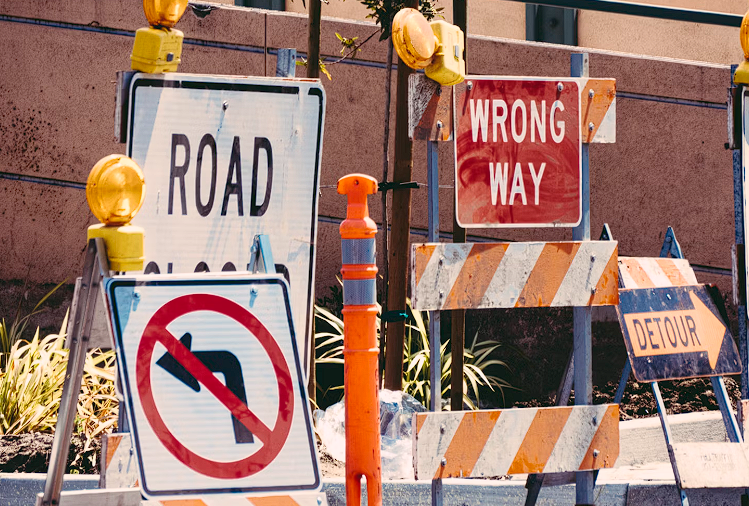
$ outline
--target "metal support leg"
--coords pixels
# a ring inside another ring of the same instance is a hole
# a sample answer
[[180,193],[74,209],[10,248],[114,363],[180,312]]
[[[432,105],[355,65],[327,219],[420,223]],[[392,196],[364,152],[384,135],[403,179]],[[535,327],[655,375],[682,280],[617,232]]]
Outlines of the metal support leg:
[[443,483],[441,478],[437,479],[433,479],[431,484],[432,502],[431,501],[432,506],[443,506]]
[[[657,382],[653,382],[651,385],[656,402],[658,412],[667,446],[669,456],[674,472],[674,476],[677,476],[676,470],[677,466],[672,448],[673,439],[667,419],[667,415],[665,405]],[[682,506],[689,506],[689,502],[685,491],[680,486],[678,479],[676,481],[676,486],[679,493]]]
[[[441,336],[440,311],[429,311],[430,374],[430,411],[441,411]],[[428,242],[439,242],[439,189],[438,166],[438,141],[427,141],[427,153],[428,171],[427,175],[428,193]],[[441,492],[441,481],[440,483],[440,494]]]
[[100,282],[104,274],[108,274],[108,267],[102,239],[91,239],[88,244],[79,296],[78,306],[72,328],[66,374],[58,412],[58,416],[42,501],[42,506],[54,506],[59,502],[67,460],[68,451],[73,431],[86,356],[96,300],[100,297],[99,290]]
[[719,376],[710,377],[714,393],[717,399],[729,440],[735,443],[741,443],[743,440],[739,425],[731,407],[730,400],[727,393],[723,377]]
[[631,372],[631,364],[628,357],[625,362],[620,380],[615,397],[612,403],[620,404]]

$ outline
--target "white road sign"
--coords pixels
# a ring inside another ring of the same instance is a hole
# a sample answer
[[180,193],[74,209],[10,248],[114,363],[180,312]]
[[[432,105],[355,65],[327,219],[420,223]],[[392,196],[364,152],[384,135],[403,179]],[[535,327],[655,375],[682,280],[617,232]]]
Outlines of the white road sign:
[[143,168],[147,189],[145,203],[133,223],[145,229],[145,273],[181,273],[247,270],[253,238],[258,234],[269,235],[275,263],[289,280],[292,290],[291,303],[304,361],[308,362],[313,299],[318,188],[325,106],[325,94],[319,82],[287,79],[176,74],[136,74],[132,81],[129,95],[128,154]]
[[235,492],[239,494],[265,494],[284,491],[318,490],[321,485],[316,449],[290,311],[287,283],[280,276],[227,275],[206,274],[199,279],[182,276],[140,276],[108,280],[106,287],[115,337],[119,370],[140,468],[141,487],[145,496],[152,499],[183,498]]

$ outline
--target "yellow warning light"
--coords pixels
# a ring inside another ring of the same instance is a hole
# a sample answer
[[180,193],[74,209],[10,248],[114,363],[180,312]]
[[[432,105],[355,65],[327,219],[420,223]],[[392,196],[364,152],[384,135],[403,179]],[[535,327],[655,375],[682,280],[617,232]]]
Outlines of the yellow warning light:
[[434,21],[430,23],[425,18],[418,10],[410,8],[403,8],[395,15],[392,25],[392,32],[393,44],[399,56],[405,64],[416,70],[425,69],[425,74],[430,78],[444,85],[453,85],[462,82],[465,78],[465,63],[463,58],[464,44],[464,35],[461,29],[444,21]]
[[143,6],[145,14],[149,24],[154,27],[163,27],[172,28],[181,18],[188,4],[188,0],[143,0]]
[[101,223],[88,228],[88,239],[99,237],[104,238],[111,269],[117,271],[126,271],[143,270],[143,242],[144,232],[142,228],[131,225],[131,221],[142,205],[145,197],[145,183],[142,171],[133,160],[123,155],[110,155],[98,161],[90,172],[87,182],[86,195],[89,206],[93,214]]
[[744,56],[744,61],[740,63],[734,75],[734,82],[737,84],[745,84],[749,85],[749,12],[747,12],[742,21],[740,29],[740,41]]
[[137,30],[131,58],[131,69],[149,73],[160,73],[176,71],[181,60],[183,33],[179,30],[173,28],[182,16],[188,4],[188,0],[143,0],[143,7],[150,27],[141,28]]

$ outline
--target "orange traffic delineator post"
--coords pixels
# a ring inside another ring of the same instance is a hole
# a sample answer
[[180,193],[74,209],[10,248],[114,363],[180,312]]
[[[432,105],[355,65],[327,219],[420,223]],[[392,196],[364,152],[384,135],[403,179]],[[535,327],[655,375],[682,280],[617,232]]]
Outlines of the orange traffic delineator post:
[[372,177],[361,174],[350,174],[338,180],[338,193],[348,195],[347,217],[340,226],[342,242],[342,269],[344,306],[343,310],[344,328],[344,381],[345,403],[346,459],[346,505],[359,506],[361,502],[361,476],[366,477],[368,506],[382,506],[378,376],[378,352],[376,318],[377,314],[376,293],[375,236],[378,228],[369,215],[366,196],[377,192],[377,181]]

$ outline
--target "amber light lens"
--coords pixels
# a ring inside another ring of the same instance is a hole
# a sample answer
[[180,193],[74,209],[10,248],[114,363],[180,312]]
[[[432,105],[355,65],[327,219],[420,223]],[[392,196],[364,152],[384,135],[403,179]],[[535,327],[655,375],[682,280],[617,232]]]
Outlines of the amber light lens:
[[181,18],[188,4],[188,0],[143,0],[143,7],[148,23],[152,26],[160,26],[170,28],[174,26]]
[[122,225],[131,221],[142,205],[145,197],[145,185],[143,173],[138,165],[131,159],[123,155],[110,155],[98,161],[91,171],[87,180],[86,195],[89,206],[95,217],[101,222],[107,225]]

